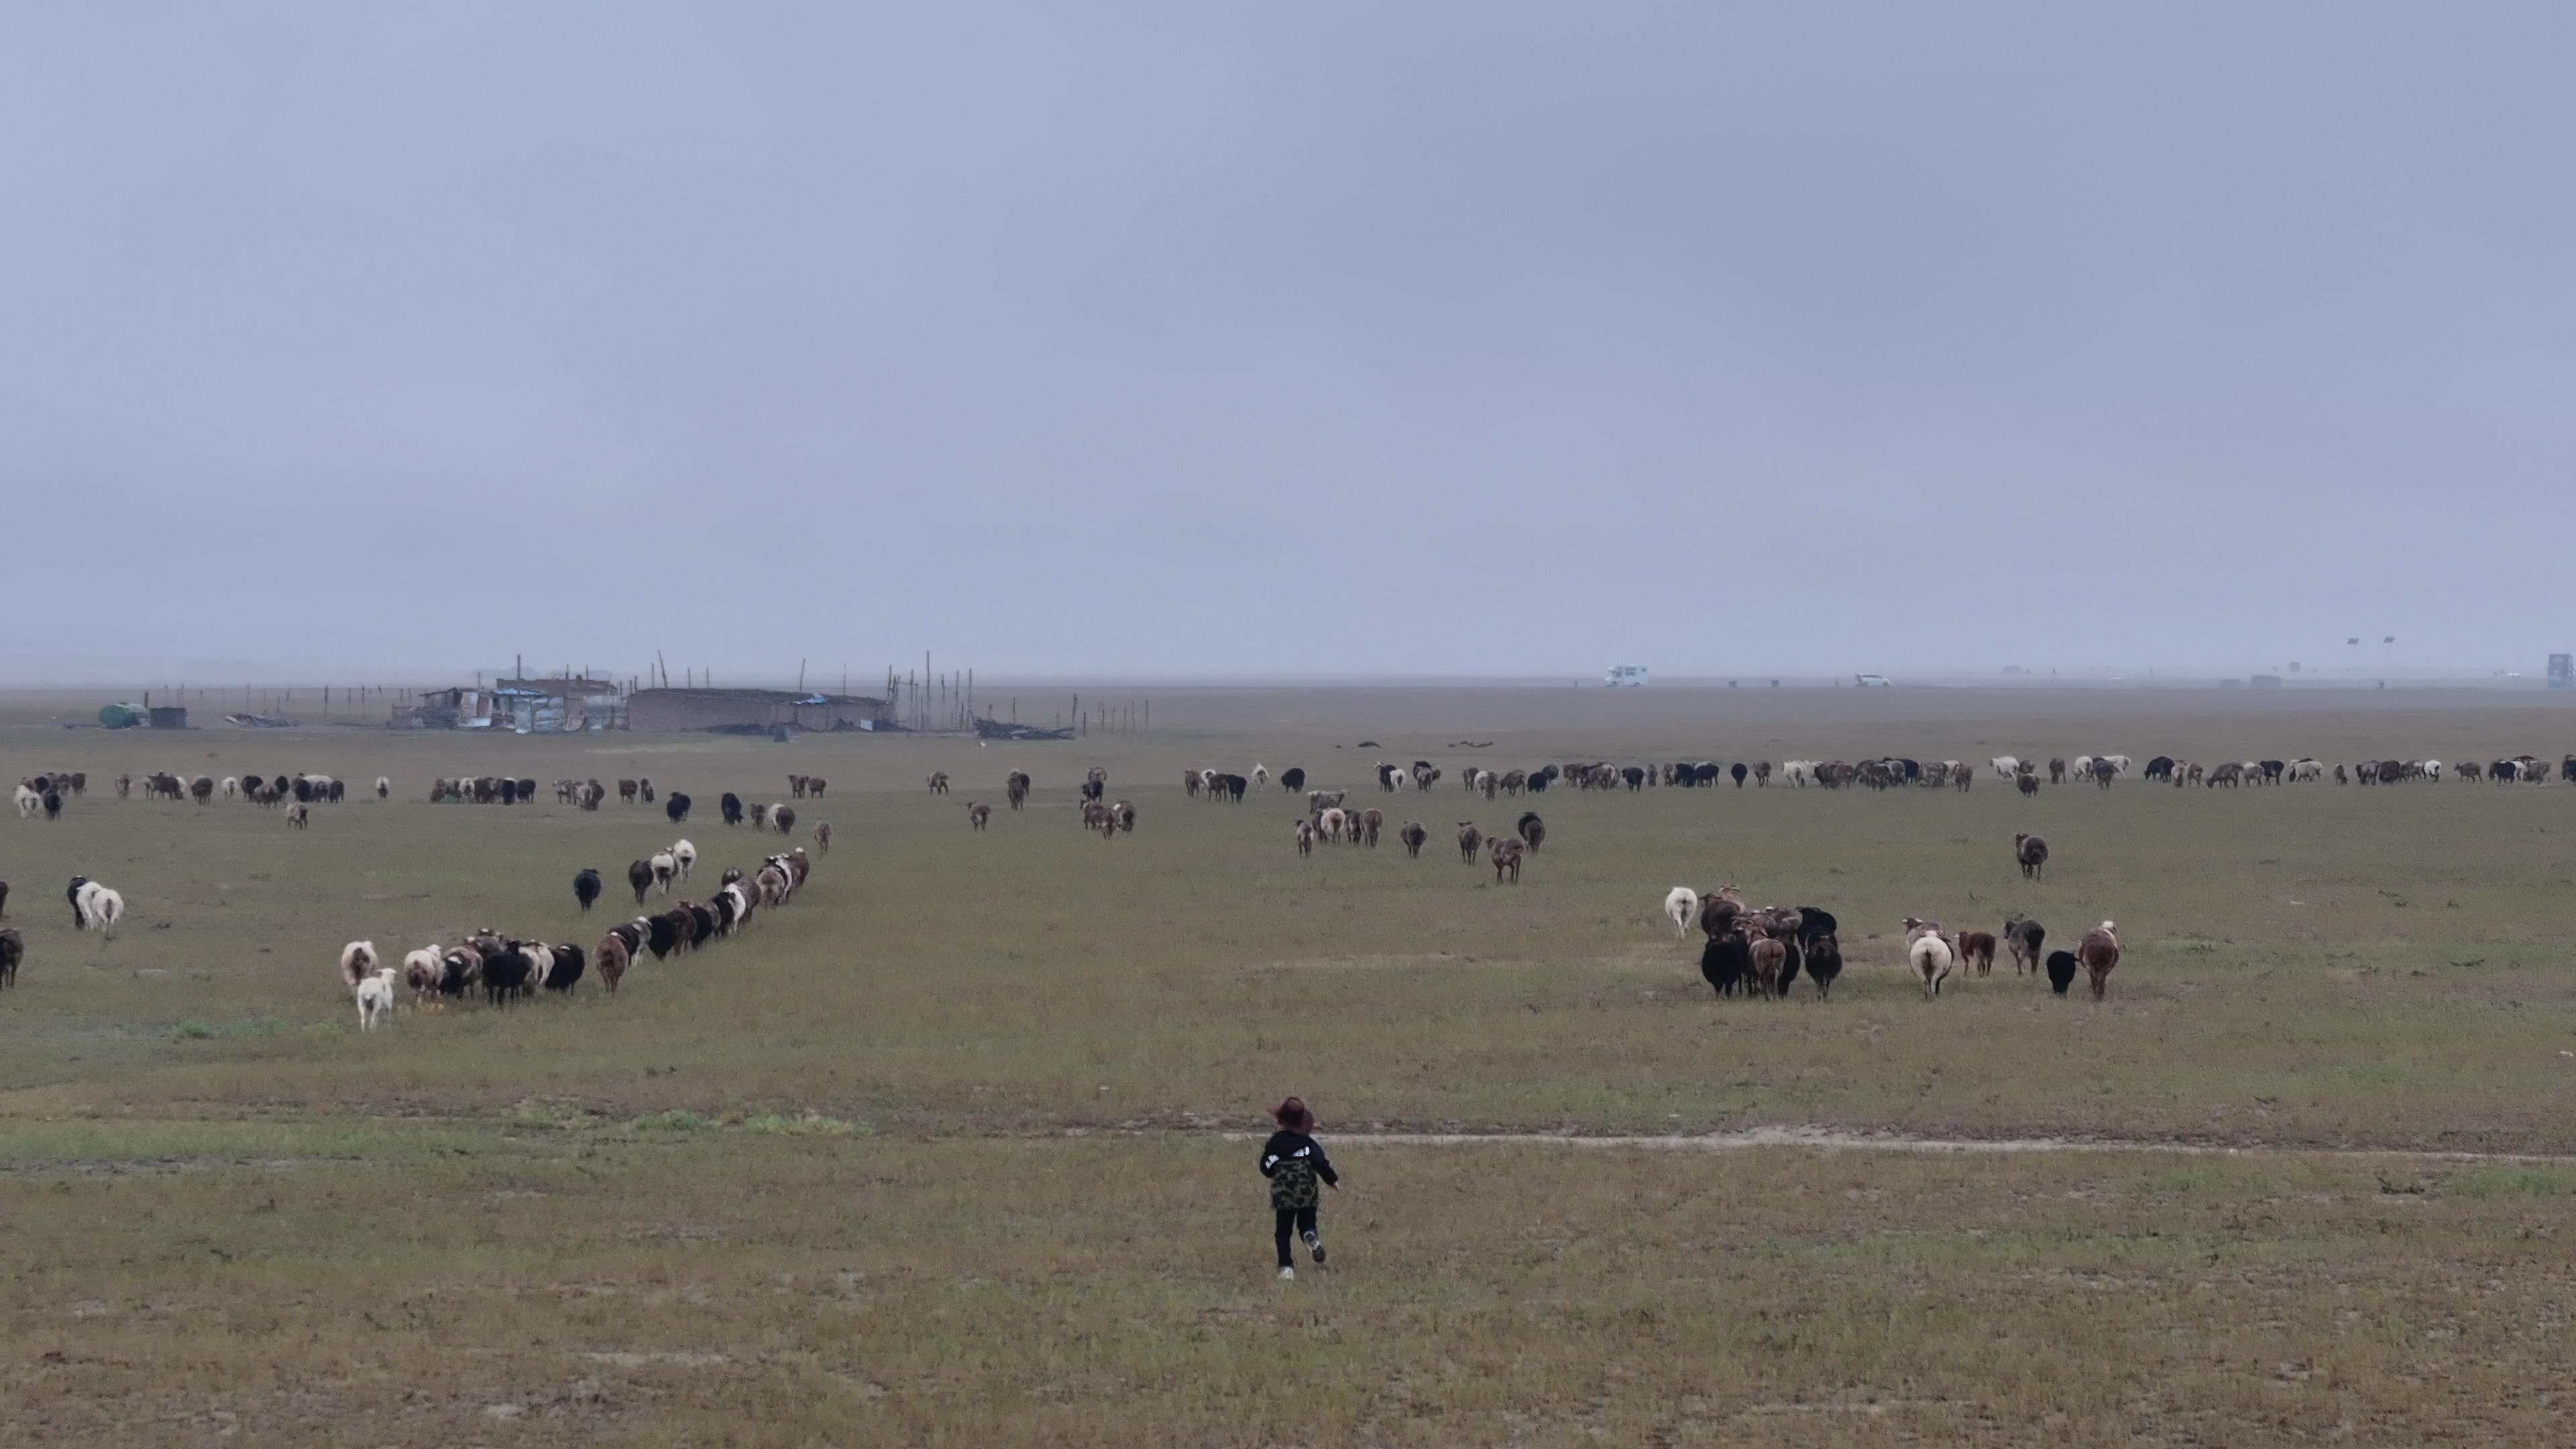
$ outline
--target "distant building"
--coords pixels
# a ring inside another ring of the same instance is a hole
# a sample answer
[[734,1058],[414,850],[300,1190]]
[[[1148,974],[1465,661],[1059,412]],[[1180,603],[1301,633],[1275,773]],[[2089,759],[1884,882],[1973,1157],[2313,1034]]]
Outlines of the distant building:
[[731,688],[659,688],[638,691],[624,698],[626,728],[637,731],[664,732],[703,730],[755,731],[783,727],[812,731],[871,730],[891,725],[890,706],[880,699],[778,690]]
[[2566,653],[2554,653],[2548,656],[2547,688],[2556,689],[2576,688],[2576,657]]

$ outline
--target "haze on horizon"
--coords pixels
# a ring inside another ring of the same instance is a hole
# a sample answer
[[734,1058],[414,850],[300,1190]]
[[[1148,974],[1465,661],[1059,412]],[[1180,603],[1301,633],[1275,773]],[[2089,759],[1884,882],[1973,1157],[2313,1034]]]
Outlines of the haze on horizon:
[[998,674],[1580,675],[1631,660],[1675,676],[2003,665],[2541,666],[2576,637],[2555,515],[2576,449],[2576,195],[2564,183],[2576,9],[2175,4],[2130,11],[1966,0],[1945,6],[1462,3],[1379,6],[17,6],[1,17],[0,471],[19,516],[8,674],[94,662],[267,661],[306,673],[572,661],[632,672],[653,652],[748,675],[938,658]]

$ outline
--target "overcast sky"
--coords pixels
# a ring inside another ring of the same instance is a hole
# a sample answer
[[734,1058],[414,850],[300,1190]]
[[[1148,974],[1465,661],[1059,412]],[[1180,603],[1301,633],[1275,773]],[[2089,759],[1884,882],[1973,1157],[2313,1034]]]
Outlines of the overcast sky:
[[0,9],[0,472],[11,507],[6,654],[167,662],[220,659],[323,671],[572,662],[639,670],[653,651],[736,675],[919,658],[1008,672],[1569,673],[1632,660],[1672,673],[2336,660],[2347,636],[2397,634],[2396,660],[2524,667],[2576,643],[2568,485],[2576,447],[2576,6],[2541,4],[1428,4],[60,4]]

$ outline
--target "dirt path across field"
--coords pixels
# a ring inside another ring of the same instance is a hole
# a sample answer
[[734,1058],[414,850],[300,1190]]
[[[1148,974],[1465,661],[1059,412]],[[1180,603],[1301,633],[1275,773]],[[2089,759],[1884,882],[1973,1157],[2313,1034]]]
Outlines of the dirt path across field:
[[[2310,1157],[2323,1159],[2576,1166],[2576,1155],[2539,1153],[2395,1148],[2343,1148],[2260,1143],[2227,1145],[2168,1140],[2091,1140],[2067,1138],[1938,1138],[1805,1127],[1768,1127],[1728,1133],[1655,1135],[1596,1135],[1520,1132],[1472,1134],[1329,1132],[1331,1144],[1436,1148],[1520,1145],[1684,1151],[1719,1151],[1782,1147],[1835,1151],[1864,1151],[1942,1154],[2115,1153],[2227,1157]],[[1260,1133],[1226,1132],[1227,1140],[1260,1141]]]

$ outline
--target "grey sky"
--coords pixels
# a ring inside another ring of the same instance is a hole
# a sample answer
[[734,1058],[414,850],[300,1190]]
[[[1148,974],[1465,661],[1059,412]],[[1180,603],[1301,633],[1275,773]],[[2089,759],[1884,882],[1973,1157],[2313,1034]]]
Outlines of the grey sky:
[[1634,659],[1673,673],[2020,663],[2334,660],[2346,635],[2399,633],[2403,660],[2522,666],[2576,641],[2559,508],[2576,451],[2575,7],[2528,5],[1480,4],[13,6],[0,13],[0,473],[15,508],[12,651],[404,668],[538,658],[637,669],[653,650],[747,675],[808,657],[865,670],[931,650],[988,671],[1568,672]]

